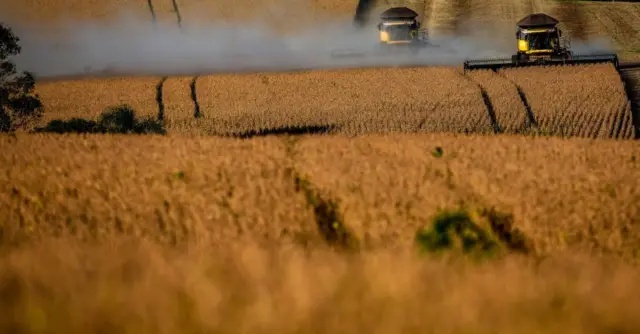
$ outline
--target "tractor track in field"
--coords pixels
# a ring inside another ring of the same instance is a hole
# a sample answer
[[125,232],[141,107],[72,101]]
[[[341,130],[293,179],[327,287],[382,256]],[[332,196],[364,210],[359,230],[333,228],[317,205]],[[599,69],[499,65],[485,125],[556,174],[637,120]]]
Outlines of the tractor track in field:
[[477,86],[479,90],[485,106],[490,123],[495,134],[499,134],[503,132],[501,127],[498,122],[497,119],[494,106],[492,101],[487,91],[483,85],[467,75],[463,74],[461,75],[470,82]]
[[523,89],[516,82],[505,75],[498,70],[497,74],[507,80],[515,87],[519,97],[525,109],[528,123],[525,127],[529,129],[538,127],[538,122],[534,112]]
[[164,121],[165,117],[165,113],[164,110],[165,110],[163,94],[164,84],[168,77],[165,76],[161,78],[159,82],[156,86],[156,100],[158,107],[158,112],[157,117],[158,121]]
[[201,109],[200,106],[197,94],[197,82],[198,76],[194,76],[191,81],[190,84],[190,96],[192,100],[194,107],[194,118],[198,118],[202,117]]

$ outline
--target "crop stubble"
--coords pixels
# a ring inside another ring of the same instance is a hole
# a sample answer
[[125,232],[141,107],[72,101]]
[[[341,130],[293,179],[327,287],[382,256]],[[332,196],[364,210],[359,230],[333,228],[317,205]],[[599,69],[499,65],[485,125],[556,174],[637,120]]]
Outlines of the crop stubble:
[[[146,0],[114,0],[110,1],[92,0],[31,0],[29,1],[2,1],[0,8],[0,19],[5,19],[5,14],[7,20],[24,25],[56,26],[60,24],[70,23],[77,20],[90,21],[102,21],[104,22],[116,19],[123,14],[132,15],[151,22],[151,18],[148,6]],[[159,2],[162,0],[154,0]]]
[[357,0],[342,1],[338,0],[314,0],[301,2],[294,0],[235,0],[231,6],[228,1],[214,0],[175,0],[178,6],[186,28],[195,27],[201,24],[209,24],[213,22],[219,24],[234,24],[251,21],[250,25],[262,24],[280,32],[294,32],[305,26],[313,26],[313,24],[328,20],[335,20],[336,17],[349,20],[357,4]]
[[640,21],[640,4],[634,3],[614,2],[598,3],[571,1],[564,1],[560,2],[550,2],[548,6],[549,14],[561,20],[561,26],[572,39],[607,38],[625,57],[634,58],[639,57],[628,51],[640,48],[640,27],[632,22]]
[[610,64],[594,64],[579,66],[522,68],[501,70],[504,76],[515,82],[523,91],[539,125],[539,130],[553,135],[574,136],[597,138],[612,138],[627,139],[632,138],[634,134],[630,104],[620,77],[616,70]]

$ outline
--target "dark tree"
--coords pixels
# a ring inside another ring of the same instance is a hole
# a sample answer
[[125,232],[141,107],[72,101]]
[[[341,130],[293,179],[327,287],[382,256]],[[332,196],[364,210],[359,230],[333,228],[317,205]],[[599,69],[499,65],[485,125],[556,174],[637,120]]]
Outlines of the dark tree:
[[35,84],[35,77],[29,72],[18,73],[15,65],[8,58],[17,55],[21,52],[21,48],[18,44],[20,40],[9,27],[0,22],[0,132],[5,132],[17,129],[26,126],[29,122],[42,116],[43,111],[43,107],[38,97],[34,92]]

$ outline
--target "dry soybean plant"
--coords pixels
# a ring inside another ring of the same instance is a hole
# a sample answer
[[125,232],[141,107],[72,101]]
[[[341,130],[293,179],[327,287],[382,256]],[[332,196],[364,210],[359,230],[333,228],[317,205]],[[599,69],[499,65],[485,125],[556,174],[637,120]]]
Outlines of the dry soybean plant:
[[516,86],[506,78],[500,76],[489,70],[469,71],[468,76],[481,87],[487,108],[492,109],[495,116],[496,124],[503,133],[522,133],[525,129],[528,123],[527,111],[519,95]]
[[619,75],[611,65],[605,64],[593,64],[595,65],[542,67],[501,70],[503,75],[516,83],[522,90],[538,123],[540,131],[548,134],[564,136],[577,136],[595,138],[612,138],[627,139],[633,136],[632,117],[628,100]]
[[341,133],[352,134],[375,132],[432,132],[437,131],[478,132],[490,127],[478,88],[461,77],[451,68],[398,68],[392,69],[326,70],[289,73],[273,73],[207,76],[199,78],[197,84],[198,100],[206,121],[210,124],[211,132],[220,134],[239,133],[261,129],[320,126],[337,127]]
[[120,135],[97,135],[88,137],[44,135],[19,135],[16,142],[12,137],[0,137],[0,143],[3,153],[0,159],[0,217],[2,237],[8,243],[27,238],[57,235],[69,235],[84,238],[101,238],[116,234],[149,239],[171,244],[183,241],[224,243],[233,240],[267,241],[273,239],[293,240],[301,237],[313,241],[316,230],[312,210],[308,208],[304,196],[295,190],[293,175],[287,168],[285,147],[278,139],[259,139],[248,141],[214,138],[204,139],[173,137],[144,137]]
[[514,216],[515,224],[535,242],[537,248],[543,252],[574,246],[593,248],[634,256],[636,242],[640,241],[640,231],[629,225],[637,213],[635,199],[640,193],[633,181],[640,176],[636,160],[640,153],[640,148],[632,142],[592,141],[585,139],[542,138],[515,136],[471,136],[428,134],[403,134],[399,135],[372,135],[353,138],[342,136],[329,136],[303,139],[297,143],[296,170],[307,175],[313,183],[340,203],[345,225],[351,228],[362,241],[369,240],[370,244],[393,246],[410,244],[416,227],[428,224],[439,208],[454,209],[462,202],[472,207],[491,208]]
[[439,209],[454,209],[462,204],[481,209],[495,208],[505,214],[512,214],[515,225],[529,237],[540,252],[549,252],[574,247],[634,257],[640,235],[633,222],[637,214],[636,200],[640,194],[635,182],[640,176],[637,166],[640,148],[632,142],[594,141],[583,139],[422,134],[305,137],[291,142],[275,138],[244,140],[206,137],[97,135],[87,137],[74,135],[59,136],[18,134],[0,137],[0,217],[2,237],[6,243],[52,235],[68,235],[84,238],[104,238],[114,235],[126,235],[173,244],[182,241],[224,243],[232,240],[322,242],[321,223],[339,222],[361,245],[410,248],[416,229],[428,225]]
[[142,117],[146,116],[156,118],[158,113],[157,88],[161,78],[157,77],[123,77],[119,78],[99,78],[37,82],[36,91],[40,96],[45,109],[44,121],[59,120],[67,120],[73,118],[79,118],[94,119],[108,107],[124,104],[128,104],[135,110],[137,115]]

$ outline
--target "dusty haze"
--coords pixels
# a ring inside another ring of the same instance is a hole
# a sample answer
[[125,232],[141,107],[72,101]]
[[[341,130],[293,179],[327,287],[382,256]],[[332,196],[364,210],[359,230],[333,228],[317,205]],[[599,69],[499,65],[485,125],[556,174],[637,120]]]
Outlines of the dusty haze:
[[[415,65],[459,65],[467,58],[502,57],[510,55],[514,50],[512,35],[513,26],[490,26],[469,21],[463,24],[474,28],[464,31],[474,31],[472,35],[439,35],[433,41],[438,47],[424,49],[417,55],[332,58],[330,52],[344,50],[365,53],[372,51],[377,42],[377,33],[375,27],[357,32],[348,16],[332,21],[311,21],[308,26],[293,33],[284,34],[264,21],[190,23],[181,31],[175,22],[158,22],[155,29],[151,21],[132,14],[123,12],[118,19],[108,22],[70,21],[54,33],[42,34],[46,27],[19,25],[12,26],[20,38],[23,48],[22,52],[15,60],[20,69],[33,72],[39,77],[48,77],[106,73],[121,75],[145,74],[160,75],[196,74],[213,72],[272,71],[324,68]],[[605,39],[581,45],[572,45],[580,52],[588,52],[595,48],[606,51],[610,47]]]

